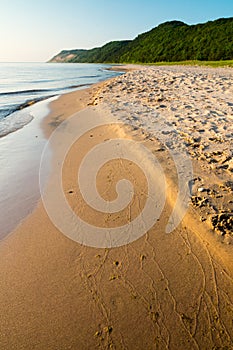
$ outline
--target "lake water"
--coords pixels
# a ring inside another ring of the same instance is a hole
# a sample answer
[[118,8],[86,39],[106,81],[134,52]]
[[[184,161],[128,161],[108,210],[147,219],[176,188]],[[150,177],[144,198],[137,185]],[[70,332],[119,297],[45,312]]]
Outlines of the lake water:
[[32,120],[33,116],[25,109],[23,113],[18,113],[18,110],[21,110],[37,101],[50,97],[73,91],[107,79],[121,73],[107,70],[110,65],[96,64],[84,64],[30,63],[0,63],[0,137],[4,136],[21,128]]

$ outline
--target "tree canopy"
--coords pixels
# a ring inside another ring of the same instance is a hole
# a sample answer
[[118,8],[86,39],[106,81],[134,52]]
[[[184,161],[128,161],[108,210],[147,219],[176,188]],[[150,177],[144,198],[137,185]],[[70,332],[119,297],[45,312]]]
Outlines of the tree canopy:
[[223,18],[211,21],[203,24],[189,25],[179,21],[172,21],[163,23],[149,31],[140,35],[133,40],[123,41],[116,41],[110,42],[101,47],[88,50],[64,50],[52,58],[50,62],[104,63],[147,63],[180,61],[193,60],[208,61],[229,60],[233,60],[233,18]]

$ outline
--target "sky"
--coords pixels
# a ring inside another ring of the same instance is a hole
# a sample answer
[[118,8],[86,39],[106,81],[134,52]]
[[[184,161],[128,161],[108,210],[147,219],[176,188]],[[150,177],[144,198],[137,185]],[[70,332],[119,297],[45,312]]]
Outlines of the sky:
[[45,62],[63,49],[91,48],[101,46],[107,42],[114,40],[134,39],[139,33],[147,31],[161,23],[171,20],[180,20],[188,24],[201,23],[223,17],[233,17],[233,0],[227,0],[138,0],[25,0],[0,0],[0,62]]

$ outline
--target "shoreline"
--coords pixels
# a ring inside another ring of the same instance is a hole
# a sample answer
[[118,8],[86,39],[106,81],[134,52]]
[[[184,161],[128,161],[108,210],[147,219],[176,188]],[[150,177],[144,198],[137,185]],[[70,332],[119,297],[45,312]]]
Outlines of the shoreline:
[[[116,76],[120,73],[109,72],[105,69],[110,65],[96,64],[92,67],[88,65],[75,65],[72,67],[63,64],[61,67],[54,65],[52,67],[40,64],[24,64],[22,65],[11,63],[3,65],[3,77],[6,73],[4,80],[2,92],[0,94],[2,97],[0,112],[1,125],[0,130],[0,137],[4,137],[18,129],[29,123],[31,119],[26,116],[27,110],[26,108],[36,104],[38,102],[51,97],[74,91],[81,88],[87,87],[95,83],[106,79],[114,75]],[[7,87],[7,78],[11,84]],[[12,74],[12,71],[16,73],[15,78]],[[19,78],[24,76],[24,81]],[[19,70],[20,74],[17,73]],[[16,85],[11,85],[12,83]]]
[[[89,92],[99,86],[103,83],[113,78],[112,77],[100,82],[91,84],[81,84],[77,90],[59,95],[46,97],[24,103],[18,107],[16,111],[10,114],[27,112],[28,115],[31,115],[31,119],[26,124],[20,125],[17,129],[15,128],[0,136],[0,140],[4,149],[9,146],[4,145],[12,144],[21,149],[21,154],[17,156],[18,161],[10,151],[6,158],[9,158],[14,165],[13,167],[17,170],[17,165],[19,161],[24,162],[28,160],[24,157],[31,157],[30,152],[26,146],[25,140],[32,138],[30,134],[34,134],[38,142],[43,142],[43,139],[47,140],[49,135],[49,122],[46,121],[48,116],[52,119],[51,115],[52,111],[50,105],[52,106],[59,99],[73,102],[73,96],[80,95],[79,102],[75,104],[73,109],[65,108],[65,114],[73,113],[86,106]],[[25,171],[21,171],[23,175],[19,177],[22,190],[19,191],[13,177],[7,178],[7,186],[5,186],[0,203],[6,207],[10,206],[10,210],[11,216],[2,214],[2,218],[0,222],[1,230],[1,242],[14,232],[36,209],[40,199],[40,191],[36,182],[38,183],[39,161],[37,165],[33,160],[33,165],[36,171],[27,166],[28,176]],[[23,176],[28,182],[34,184],[30,187],[32,193],[35,192],[35,195],[30,195],[29,190],[25,185],[23,180]],[[38,150],[32,145],[30,148],[34,154],[34,158],[39,151],[39,158],[41,157],[42,149],[38,148]],[[51,130],[58,125],[61,121],[55,121],[51,120]],[[15,198],[11,200],[11,191],[16,193]],[[21,206],[20,210],[13,210],[17,204]],[[2,171],[1,180],[5,176]],[[5,197],[7,205],[3,203]],[[2,212],[3,214],[6,208],[3,207]],[[7,155],[8,150],[6,148],[5,152]],[[23,199],[26,203],[26,205],[23,204]],[[13,170],[8,169],[13,174]],[[40,133],[44,135],[39,137]],[[14,133],[17,133],[16,138]],[[35,123],[36,127],[33,126]]]
[[[23,111],[28,108],[33,106],[40,102],[41,102],[55,98],[59,98],[60,96],[84,89],[86,89],[91,86],[99,83],[88,84],[90,83],[86,84],[80,84],[76,86],[72,87],[68,87],[66,88],[67,90],[72,89],[76,89],[76,90],[69,92],[68,92],[61,94],[54,94],[52,95],[35,98],[28,100],[18,106],[8,114],[3,117],[5,118],[12,117],[15,113]],[[4,137],[16,131],[21,129],[32,121],[32,120],[33,119],[29,120],[24,124],[20,126],[16,129],[9,130],[4,133],[0,134],[0,138]]]
[[[152,348],[156,342],[159,349],[169,348],[174,349],[182,347],[186,349],[210,348],[214,346],[231,346],[232,327],[231,323],[232,307],[232,245],[223,244],[222,238],[211,232],[198,218],[197,209],[192,206],[183,221],[171,234],[165,234],[164,226],[171,214],[175,195],[174,184],[177,185],[177,178],[173,169],[171,156],[163,149],[143,123],[149,125],[150,120],[143,121],[140,116],[130,124],[136,129],[124,130],[110,126],[102,130],[97,128],[83,138],[78,145],[74,144],[66,159],[63,186],[67,201],[76,213],[86,214],[93,223],[99,222],[97,216],[76,199],[76,167],[89,148],[107,139],[128,133],[130,138],[139,140],[155,153],[168,179],[168,198],[163,213],[156,224],[143,237],[127,246],[111,249],[96,249],[83,246],[65,237],[51,222],[40,201],[35,209],[0,246],[1,255],[0,276],[2,294],[0,302],[3,333],[1,344],[5,350],[20,347],[28,350],[39,344],[40,348],[51,350],[59,349],[122,348],[122,346],[132,349]],[[90,88],[66,94],[50,104],[50,114],[43,119],[41,126],[47,139],[56,127],[73,114],[86,108],[104,105],[105,101],[112,102],[112,109],[129,108],[131,113],[127,114],[126,118],[137,117],[132,105],[120,105],[128,102],[131,95],[125,93],[135,88],[130,81],[131,77],[135,82],[138,74],[147,74],[144,69],[142,73],[132,72],[132,76],[122,76],[96,84]],[[105,196],[107,178],[114,188],[115,175],[124,170],[115,164],[109,179],[107,168],[103,170],[98,187]],[[138,169],[132,169],[126,164],[126,172],[137,178],[136,184],[144,194],[145,185]],[[165,104],[165,101],[156,101],[145,92],[148,104]],[[116,218],[106,217],[107,223],[111,224]],[[118,88],[123,89],[127,85],[124,93],[119,94]],[[205,185],[196,182],[197,189]],[[144,95],[139,95],[139,100],[143,102]],[[114,198],[114,193],[110,191],[109,196]],[[197,216],[193,218],[193,210]],[[198,168],[194,165],[194,172]]]
[[40,126],[41,120],[43,120],[49,112],[48,101],[42,101],[32,107],[29,107],[28,111],[32,116],[32,120],[21,128],[10,133],[0,139],[2,153],[1,162],[2,168],[0,177],[2,186],[1,185],[0,207],[1,215],[0,219],[1,235],[0,233],[1,242],[7,238],[17,226],[29,216],[36,207],[37,203],[40,198],[40,194],[38,180],[38,175],[41,153],[47,141]]
[[[14,114],[15,116],[15,113],[23,112],[26,108],[29,108],[40,102],[42,102],[51,99],[55,97],[59,97],[59,95],[51,95],[51,96],[34,99],[27,101],[17,107],[7,115],[5,116],[4,117],[4,118],[8,118],[9,116],[11,119]],[[23,128],[30,123],[33,120],[33,116],[31,119],[16,128],[15,127],[11,130],[8,130],[4,133],[2,133],[0,134],[0,138],[2,138],[19,130]],[[32,112],[30,111],[28,114],[29,114]],[[27,110],[28,112],[28,109]]]

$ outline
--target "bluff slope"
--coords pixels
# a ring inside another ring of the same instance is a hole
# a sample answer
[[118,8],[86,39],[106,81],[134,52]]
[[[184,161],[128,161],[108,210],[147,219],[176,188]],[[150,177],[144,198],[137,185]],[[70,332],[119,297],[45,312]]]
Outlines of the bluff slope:
[[52,58],[49,62],[66,62],[89,63],[150,63],[166,61],[203,60],[207,61],[226,60],[233,60],[233,17],[230,18],[223,18],[208,22],[203,24],[191,25],[186,24],[180,21],[172,21],[163,23],[149,31],[138,36],[134,40],[118,41],[109,42],[104,46],[87,50],[80,49],[74,50],[64,50]]

